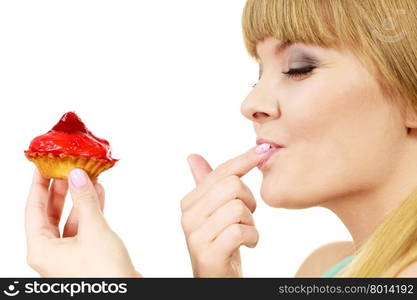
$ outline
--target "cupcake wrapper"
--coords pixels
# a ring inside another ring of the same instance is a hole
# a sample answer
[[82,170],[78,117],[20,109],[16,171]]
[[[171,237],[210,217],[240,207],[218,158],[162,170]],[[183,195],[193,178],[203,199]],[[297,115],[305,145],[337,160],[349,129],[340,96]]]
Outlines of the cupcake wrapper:
[[96,178],[100,173],[112,167],[115,163],[115,161],[109,161],[93,157],[89,158],[80,157],[64,154],[55,155],[50,153],[49,154],[43,153],[25,153],[27,158],[35,163],[42,176],[46,178],[67,179],[69,171],[74,168],[79,168],[84,170],[88,175],[92,179]]

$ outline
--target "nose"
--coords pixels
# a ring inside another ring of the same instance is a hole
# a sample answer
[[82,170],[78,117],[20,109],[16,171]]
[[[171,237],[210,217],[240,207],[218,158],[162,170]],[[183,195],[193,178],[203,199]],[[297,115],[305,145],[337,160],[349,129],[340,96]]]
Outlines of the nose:
[[280,111],[278,101],[273,98],[272,93],[268,93],[268,90],[259,82],[252,90],[242,103],[241,108],[241,112],[245,117],[254,122],[260,123],[264,123],[270,120],[275,119],[279,117]]

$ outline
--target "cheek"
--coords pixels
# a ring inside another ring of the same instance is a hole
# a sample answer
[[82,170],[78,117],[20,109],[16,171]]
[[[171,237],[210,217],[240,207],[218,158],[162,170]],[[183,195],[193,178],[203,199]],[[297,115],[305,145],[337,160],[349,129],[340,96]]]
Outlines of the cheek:
[[282,155],[271,160],[270,167],[265,171],[261,192],[262,197],[267,204],[277,207],[295,208],[310,207],[331,199],[375,186],[386,178],[394,168],[395,162],[398,157],[394,154],[398,149],[399,116],[380,94],[378,88],[371,82],[365,80],[366,84],[356,79],[346,80],[342,82],[334,82],[329,86],[317,81],[293,91],[289,101],[282,104],[282,121],[289,138],[288,147]]

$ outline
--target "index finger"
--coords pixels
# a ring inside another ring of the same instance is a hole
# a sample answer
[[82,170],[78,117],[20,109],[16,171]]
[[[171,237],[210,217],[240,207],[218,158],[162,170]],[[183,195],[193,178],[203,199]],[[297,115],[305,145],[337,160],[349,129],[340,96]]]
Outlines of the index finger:
[[256,147],[252,147],[251,149],[236,157],[228,160],[220,165],[214,170],[206,176],[206,178],[199,184],[197,188],[190,192],[184,199],[185,200],[182,204],[183,207],[187,207],[191,204],[188,202],[194,202],[196,198],[201,197],[213,184],[217,182],[223,178],[233,175],[240,177],[246,174],[252,169],[258,165],[264,154],[259,154],[255,152]]
[[206,190],[207,187],[212,186],[216,182],[226,177],[233,175],[240,177],[244,176],[246,174],[255,167],[256,167],[263,156],[255,152],[256,147],[252,147],[251,149],[238,156],[228,160],[220,165],[210,173],[207,175],[206,180],[203,181],[201,185],[202,190]]
[[49,223],[47,217],[47,205],[49,193],[49,188],[50,180],[43,177],[35,167],[35,170],[29,194],[26,205],[25,214],[25,226],[27,237],[28,239],[32,239],[46,230],[50,230]]
[[236,157],[228,160],[220,165],[211,173],[213,177],[225,177],[233,175],[240,177],[246,174],[252,169],[257,166],[263,156],[255,152],[256,147],[252,147],[251,149]]

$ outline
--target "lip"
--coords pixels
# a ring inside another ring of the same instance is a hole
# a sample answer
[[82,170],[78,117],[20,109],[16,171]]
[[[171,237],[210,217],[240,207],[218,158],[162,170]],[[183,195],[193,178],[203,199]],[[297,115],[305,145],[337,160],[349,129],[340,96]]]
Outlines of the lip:
[[256,144],[258,145],[266,143],[271,145],[271,149],[262,157],[257,166],[260,169],[264,166],[269,159],[277,152],[281,150],[284,146],[280,144],[278,144],[270,140],[265,139],[261,138],[259,138],[256,140]]
[[256,140],[256,144],[259,145],[264,143],[268,143],[269,144],[274,148],[282,148],[285,146],[276,143],[270,140],[268,140],[263,138],[259,138]]

